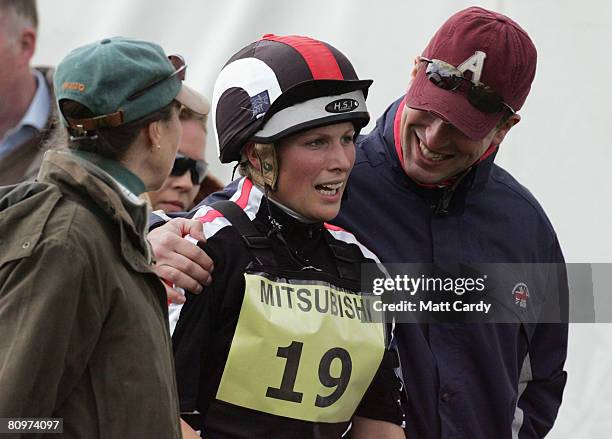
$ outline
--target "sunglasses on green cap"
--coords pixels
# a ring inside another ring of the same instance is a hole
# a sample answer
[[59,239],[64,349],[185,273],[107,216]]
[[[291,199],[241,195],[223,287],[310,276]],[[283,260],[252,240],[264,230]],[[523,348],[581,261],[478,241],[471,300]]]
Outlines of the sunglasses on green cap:
[[187,66],[184,59],[181,55],[174,54],[168,56],[169,61],[171,62],[175,69],[175,71],[168,76],[152,83],[140,90],[131,95],[126,98],[130,101],[136,99],[149,91],[162,82],[170,79],[176,75],[181,81],[185,80]]

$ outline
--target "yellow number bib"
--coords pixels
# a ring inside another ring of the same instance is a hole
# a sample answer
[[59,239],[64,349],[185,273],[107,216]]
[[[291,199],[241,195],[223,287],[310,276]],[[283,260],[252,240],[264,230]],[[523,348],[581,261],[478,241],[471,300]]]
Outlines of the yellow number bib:
[[216,398],[240,406],[276,415],[314,422],[345,422],[351,418],[380,365],[385,345],[383,324],[370,322],[382,320],[373,316],[374,312],[365,297],[340,289],[321,281],[276,282],[262,275],[246,273],[245,278],[246,288],[237,326]]

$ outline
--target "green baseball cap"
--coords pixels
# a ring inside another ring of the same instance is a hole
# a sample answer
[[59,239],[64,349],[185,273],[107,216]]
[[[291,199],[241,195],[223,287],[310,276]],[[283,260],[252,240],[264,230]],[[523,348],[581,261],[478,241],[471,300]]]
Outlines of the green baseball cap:
[[[63,124],[68,127],[94,130],[103,127],[114,127],[137,120],[166,106],[175,100],[196,113],[208,114],[210,106],[206,98],[183,83],[185,64],[180,56],[174,55],[168,57],[160,46],[154,43],[121,37],[114,37],[105,39],[74,49],[57,66],[54,76],[54,89]],[[65,118],[61,111],[60,102],[65,99],[73,100],[83,105],[93,112],[95,117],[80,119]]]

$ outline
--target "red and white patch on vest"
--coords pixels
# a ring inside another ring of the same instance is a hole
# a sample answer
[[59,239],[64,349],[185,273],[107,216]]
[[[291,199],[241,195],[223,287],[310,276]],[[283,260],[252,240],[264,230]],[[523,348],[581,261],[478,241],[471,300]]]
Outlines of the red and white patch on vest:
[[525,283],[517,283],[514,287],[512,291],[515,301],[515,305],[519,306],[522,308],[527,308],[527,302],[529,298],[529,289]]

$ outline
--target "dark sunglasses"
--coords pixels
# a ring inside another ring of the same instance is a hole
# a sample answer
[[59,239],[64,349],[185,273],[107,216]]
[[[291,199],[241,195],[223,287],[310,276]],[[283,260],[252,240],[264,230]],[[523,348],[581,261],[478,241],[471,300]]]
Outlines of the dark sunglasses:
[[142,89],[134,93],[127,98],[128,101],[134,100],[143,95],[156,86],[161,83],[170,79],[175,76],[178,76],[181,81],[185,81],[185,75],[187,66],[184,59],[181,55],[169,55],[168,58],[176,70],[168,76],[152,83],[148,85]]
[[464,77],[462,72],[452,65],[443,61],[436,59],[428,59],[420,56],[420,61],[427,63],[426,76],[433,84],[442,89],[452,91],[460,89],[463,84],[469,84],[467,91],[467,98],[471,105],[484,113],[491,114],[503,111],[507,109],[513,114],[516,112],[490,87],[480,83],[477,84]]
[[189,170],[191,174],[191,180],[194,185],[200,185],[206,176],[208,169],[208,163],[203,160],[195,160],[181,154],[177,154],[170,175],[173,176],[182,176]]

